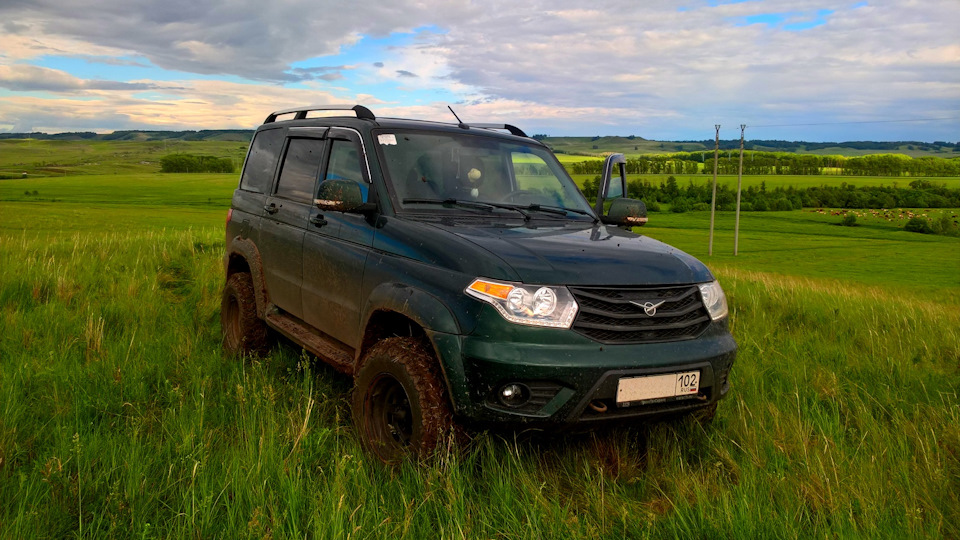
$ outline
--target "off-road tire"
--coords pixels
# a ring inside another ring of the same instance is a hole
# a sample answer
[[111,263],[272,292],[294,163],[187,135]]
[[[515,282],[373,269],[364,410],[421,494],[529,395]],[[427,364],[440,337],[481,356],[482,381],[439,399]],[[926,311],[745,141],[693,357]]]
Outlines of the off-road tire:
[[454,435],[454,426],[449,398],[436,358],[422,341],[414,338],[387,338],[374,345],[364,356],[356,372],[352,403],[354,425],[364,447],[386,464],[397,464],[408,456],[420,460],[432,458]]
[[258,356],[264,354],[268,349],[268,327],[257,315],[255,296],[251,274],[244,272],[238,272],[229,277],[224,287],[221,304],[221,325],[223,340],[223,347],[228,354]]

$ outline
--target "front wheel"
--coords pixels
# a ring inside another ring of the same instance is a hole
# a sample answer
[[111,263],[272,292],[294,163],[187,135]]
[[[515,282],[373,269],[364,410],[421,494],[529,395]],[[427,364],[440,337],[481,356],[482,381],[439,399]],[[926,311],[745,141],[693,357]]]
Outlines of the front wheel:
[[410,338],[388,338],[374,345],[364,357],[356,373],[352,401],[354,423],[363,446],[385,463],[392,464],[401,461],[408,455],[419,459],[428,458],[437,451],[452,433],[453,427],[451,408],[436,359],[420,341]]

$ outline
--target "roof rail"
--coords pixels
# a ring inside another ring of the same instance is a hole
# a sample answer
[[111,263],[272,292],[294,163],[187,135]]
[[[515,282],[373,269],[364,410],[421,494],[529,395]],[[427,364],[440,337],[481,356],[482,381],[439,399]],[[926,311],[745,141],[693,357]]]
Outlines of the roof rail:
[[357,118],[364,119],[375,120],[376,116],[368,108],[361,105],[334,104],[332,105],[318,105],[302,107],[296,107],[273,112],[265,119],[264,123],[271,123],[275,122],[278,116],[287,114],[296,113],[294,120],[298,120],[306,118],[307,113],[311,111],[344,111],[351,110],[355,112]]
[[493,129],[497,129],[506,130],[513,135],[523,137],[528,137],[523,130],[515,126],[508,124],[477,123],[471,124],[463,124],[470,128]]

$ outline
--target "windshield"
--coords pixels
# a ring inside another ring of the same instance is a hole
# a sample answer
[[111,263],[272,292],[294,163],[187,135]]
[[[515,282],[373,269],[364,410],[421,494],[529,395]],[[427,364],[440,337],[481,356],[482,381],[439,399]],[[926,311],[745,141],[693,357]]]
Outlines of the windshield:
[[515,207],[523,209],[519,214],[528,219],[531,211],[553,218],[593,216],[590,207],[566,172],[546,148],[484,136],[418,131],[401,131],[378,132],[376,139],[385,164],[392,195],[401,210],[422,212],[483,211],[505,211]]

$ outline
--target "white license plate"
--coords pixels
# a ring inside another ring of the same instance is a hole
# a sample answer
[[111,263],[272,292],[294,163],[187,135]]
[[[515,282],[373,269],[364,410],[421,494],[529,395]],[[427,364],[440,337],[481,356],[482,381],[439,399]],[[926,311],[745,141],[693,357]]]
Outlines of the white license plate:
[[700,374],[699,370],[681,373],[625,378],[619,380],[617,395],[617,403],[623,403],[678,396],[693,395],[699,392]]

